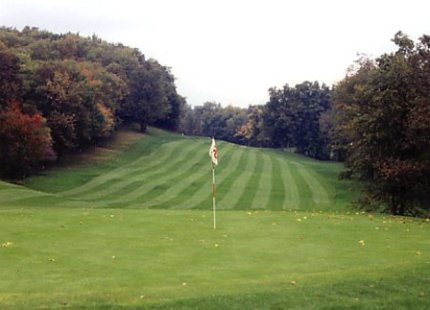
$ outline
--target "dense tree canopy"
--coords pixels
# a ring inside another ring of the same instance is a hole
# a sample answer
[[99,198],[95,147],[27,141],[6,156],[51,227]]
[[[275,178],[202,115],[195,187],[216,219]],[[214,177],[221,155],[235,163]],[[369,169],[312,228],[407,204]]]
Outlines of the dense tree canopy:
[[111,135],[119,125],[137,122],[143,132],[150,124],[191,135],[214,136],[219,139],[248,145],[292,149],[302,154],[320,159],[334,158],[345,161],[347,170],[343,175],[363,182],[365,190],[364,202],[370,207],[382,205],[394,214],[408,214],[430,209],[430,36],[425,35],[416,43],[399,31],[392,40],[399,47],[395,53],[385,54],[375,60],[362,58],[333,89],[317,82],[306,81],[292,87],[287,84],[280,88],[270,88],[267,104],[241,108],[209,102],[199,106],[188,106],[184,98],[177,93],[174,77],[169,69],[153,59],[146,59],[139,50],[118,44],[107,43],[96,36],[85,38],[75,34],[55,34],[26,26],[22,31],[0,27],[0,174],[15,177],[25,175],[48,160],[59,159],[66,153],[95,144]]
[[[118,44],[107,43],[94,35],[88,39],[77,34],[55,34],[35,28],[25,27],[22,31],[2,27],[0,31],[0,112],[10,113],[7,103],[14,100],[22,103],[22,113],[32,116],[39,115],[46,120],[46,124],[49,128],[48,134],[52,139],[53,147],[59,159],[65,153],[79,149],[109,137],[119,125],[137,121],[145,131],[147,125],[156,124],[162,127],[175,130],[178,126],[179,118],[186,100],[176,92],[175,80],[169,69],[152,59],[147,60],[139,50]],[[3,155],[0,160],[3,165],[10,165],[10,158],[6,164]],[[21,139],[17,130],[15,140]]]
[[168,68],[162,66],[154,60],[150,60],[138,66],[131,71],[130,94],[126,101],[121,105],[119,113],[120,117],[125,121],[139,123],[142,131],[145,131],[147,125],[157,123],[171,129],[176,129],[184,100],[176,93],[176,89],[174,83],[174,79]]
[[317,82],[304,82],[293,87],[286,85],[281,89],[273,88],[269,89],[270,100],[263,106],[251,106],[245,109],[229,106],[224,108],[219,104],[208,102],[201,106],[187,107],[183,115],[180,129],[185,133],[192,135],[214,136],[219,139],[255,146],[268,146],[282,148],[295,148],[298,153],[321,159],[328,159],[329,155],[327,147],[328,142],[325,135],[320,131],[320,116],[327,111],[330,105],[330,89],[324,85],[320,86]]
[[430,209],[430,41],[429,36],[423,36],[417,45],[399,31],[393,40],[398,46],[398,52],[383,55],[375,61],[367,60],[361,61],[357,69],[336,86],[333,104],[334,123],[333,136],[333,146],[345,154],[350,176],[364,182],[366,186],[366,201],[371,204],[375,202],[379,205],[382,201],[393,214],[403,214],[416,212],[422,209]]
[[291,88],[287,83],[282,89],[273,88],[269,90],[270,95],[270,99],[265,107],[263,117],[264,130],[272,145],[276,147],[295,147],[299,153],[316,158],[323,159],[328,159],[328,152],[321,135],[319,121],[321,114],[328,110],[330,103],[330,89],[324,85],[320,86],[317,82],[304,82]]
[[22,90],[22,81],[19,76],[20,70],[19,58],[17,56],[1,47],[0,44],[0,105],[6,105],[7,100],[16,99],[20,98]]
[[50,129],[46,126],[46,122],[40,113],[29,115],[22,112],[21,105],[16,101],[9,101],[0,112],[0,156],[1,160],[0,173],[14,177],[21,177],[27,174],[41,162],[54,159],[55,155],[52,150],[51,143]]
[[191,107],[187,106],[184,111],[180,126],[180,131],[190,135],[213,136],[220,139],[240,144],[241,140],[237,135],[237,130],[246,120],[246,114],[245,110],[237,107],[229,106],[223,108],[219,103],[207,102],[200,106]]

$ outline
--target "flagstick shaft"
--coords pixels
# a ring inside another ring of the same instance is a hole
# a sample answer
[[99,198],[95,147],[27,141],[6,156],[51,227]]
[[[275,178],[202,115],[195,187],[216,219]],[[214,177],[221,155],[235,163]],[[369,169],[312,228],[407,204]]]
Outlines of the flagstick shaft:
[[213,182],[212,191],[213,195],[212,199],[213,203],[213,229],[216,230],[216,195],[215,175],[215,173],[214,164],[213,166],[212,164],[212,170]]

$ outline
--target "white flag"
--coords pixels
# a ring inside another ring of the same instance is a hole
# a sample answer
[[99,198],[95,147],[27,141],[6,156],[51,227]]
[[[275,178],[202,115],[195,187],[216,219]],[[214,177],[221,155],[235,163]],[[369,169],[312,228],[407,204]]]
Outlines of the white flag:
[[212,140],[211,146],[209,150],[209,156],[211,157],[212,163],[216,166],[218,165],[218,161],[217,156],[218,155],[215,140],[213,137]]

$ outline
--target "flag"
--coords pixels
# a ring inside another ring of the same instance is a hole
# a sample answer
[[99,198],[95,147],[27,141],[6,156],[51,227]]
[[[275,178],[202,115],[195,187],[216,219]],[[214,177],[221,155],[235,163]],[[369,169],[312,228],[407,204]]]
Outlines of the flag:
[[211,146],[209,150],[209,155],[211,158],[213,165],[217,166],[218,165],[218,161],[217,156],[218,155],[215,140],[213,137],[212,140]]

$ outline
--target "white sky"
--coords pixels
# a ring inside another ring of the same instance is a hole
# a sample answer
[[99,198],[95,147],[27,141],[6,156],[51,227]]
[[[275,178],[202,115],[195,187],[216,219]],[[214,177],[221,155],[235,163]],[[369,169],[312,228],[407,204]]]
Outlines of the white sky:
[[250,104],[264,104],[268,99],[268,88],[288,83],[292,86],[305,80],[324,82],[330,86],[344,77],[346,70],[357,57],[357,53],[364,53],[374,57],[396,49],[391,40],[397,31],[401,30],[415,40],[423,34],[430,34],[430,1],[416,0],[401,1],[355,0],[292,0],[145,0],[0,0],[0,25],[21,29],[27,25],[59,33],[71,31],[86,36],[94,34],[109,42],[120,42],[126,45],[139,48],[147,58],[155,58],[162,64],[170,67],[177,80],[178,92],[187,98],[188,104],[197,105],[210,101],[245,107]]

